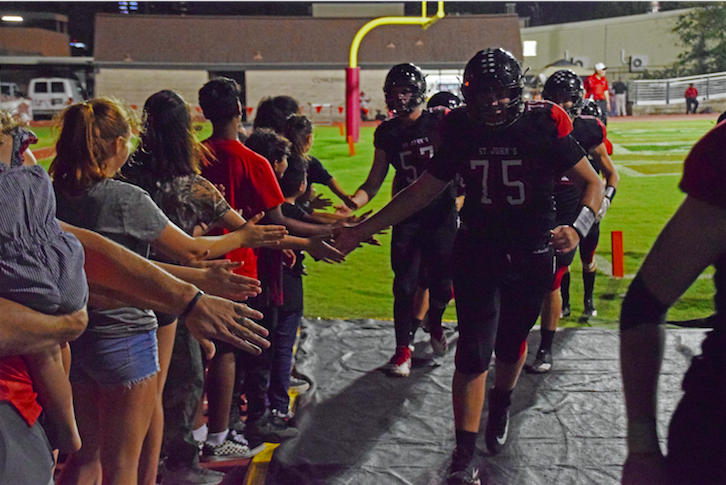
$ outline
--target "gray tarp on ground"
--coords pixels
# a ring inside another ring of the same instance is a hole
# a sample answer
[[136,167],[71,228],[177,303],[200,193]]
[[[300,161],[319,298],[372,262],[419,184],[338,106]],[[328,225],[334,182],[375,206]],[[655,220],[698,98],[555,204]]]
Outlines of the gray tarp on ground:
[[[390,378],[377,369],[392,356],[394,341],[392,323],[379,321],[305,320],[299,369],[311,377],[315,384],[302,400],[297,417],[302,436],[279,447],[274,456],[266,483],[283,485],[332,484],[378,485],[401,484],[443,484],[454,445],[454,433],[450,385],[454,367],[454,349],[438,361],[432,361],[426,333],[417,333],[414,367],[409,378]],[[618,332],[591,328],[558,330],[554,346],[555,369],[549,375],[522,375],[513,396],[509,444],[502,454],[489,457],[482,437],[487,415],[485,406],[478,446],[484,485],[618,484],[625,455],[625,423],[618,354]],[[689,359],[689,349],[699,354],[703,330],[669,330],[660,390],[661,402],[660,436],[666,436],[667,420],[681,396],[680,383]],[[539,331],[531,332],[529,363],[539,342]]]

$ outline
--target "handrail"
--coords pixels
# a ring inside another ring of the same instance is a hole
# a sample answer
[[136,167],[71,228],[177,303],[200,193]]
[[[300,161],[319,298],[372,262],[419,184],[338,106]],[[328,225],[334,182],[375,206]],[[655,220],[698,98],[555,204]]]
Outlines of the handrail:
[[383,25],[421,25],[424,30],[428,28],[439,19],[444,17],[444,1],[438,1],[438,12],[432,17],[426,17],[426,1],[422,1],[422,15],[420,18],[412,17],[383,17],[372,20],[367,23],[357,32],[351,45],[349,67],[353,68],[357,67],[358,55],[358,50],[363,39],[373,28]]

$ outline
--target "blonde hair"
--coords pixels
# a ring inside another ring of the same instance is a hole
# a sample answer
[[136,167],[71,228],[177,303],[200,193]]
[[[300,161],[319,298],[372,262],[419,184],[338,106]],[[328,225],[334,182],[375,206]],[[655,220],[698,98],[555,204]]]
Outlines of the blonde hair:
[[131,111],[118,101],[108,98],[97,98],[86,102],[71,105],[62,112],[59,118],[60,131],[56,145],[56,155],[49,168],[49,172],[53,178],[56,188],[71,195],[79,195],[100,181],[107,177],[104,173],[107,161],[115,155],[115,142],[118,137],[125,137],[133,127],[139,126],[136,118]]
[[19,121],[12,116],[8,111],[4,110],[0,110],[0,133],[8,135],[16,128],[20,125]]

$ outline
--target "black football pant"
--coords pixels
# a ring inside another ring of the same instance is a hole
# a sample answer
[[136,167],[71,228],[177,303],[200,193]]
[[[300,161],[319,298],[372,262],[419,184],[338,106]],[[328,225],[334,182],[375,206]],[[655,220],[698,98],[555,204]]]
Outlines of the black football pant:
[[451,298],[452,290],[450,259],[457,228],[457,213],[452,209],[439,224],[434,224],[424,218],[419,218],[402,222],[393,227],[391,250],[391,264],[394,274],[393,292],[394,296],[394,321],[397,346],[409,346],[412,327],[412,304],[414,295],[419,282],[419,275],[422,270],[426,277],[426,284],[429,289],[429,317],[440,319]]

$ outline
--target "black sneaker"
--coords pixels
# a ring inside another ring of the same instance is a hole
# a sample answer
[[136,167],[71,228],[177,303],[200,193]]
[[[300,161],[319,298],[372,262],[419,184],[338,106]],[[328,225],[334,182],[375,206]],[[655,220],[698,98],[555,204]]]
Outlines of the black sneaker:
[[492,454],[498,454],[505,445],[508,437],[509,421],[509,408],[511,401],[508,392],[506,398],[502,396],[496,388],[492,388],[489,400],[488,419],[485,434],[485,442],[488,449]]
[[290,416],[280,413],[276,410],[271,411],[267,410],[265,414],[253,423],[248,425],[248,433],[250,438],[254,437],[270,443],[280,443],[292,438],[299,436],[299,430],[291,426],[290,421]]
[[530,366],[526,366],[525,369],[528,373],[532,373],[537,374],[547,373],[551,370],[553,361],[551,351],[544,349],[538,349],[534,363]]
[[447,485],[481,485],[481,481],[479,477],[479,469],[474,463],[474,459],[465,460],[457,458],[457,451],[455,448],[452,458],[452,462],[447,480]]
[[161,485],[216,485],[222,482],[224,478],[224,473],[201,467],[195,464],[193,467],[185,467],[174,469],[166,468],[162,475]]
[[595,317],[599,314],[598,313],[594,306],[594,303],[592,299],[586,299],[584,302],[584,310],[582,314],[582,318],[588,319],[587,318]]

